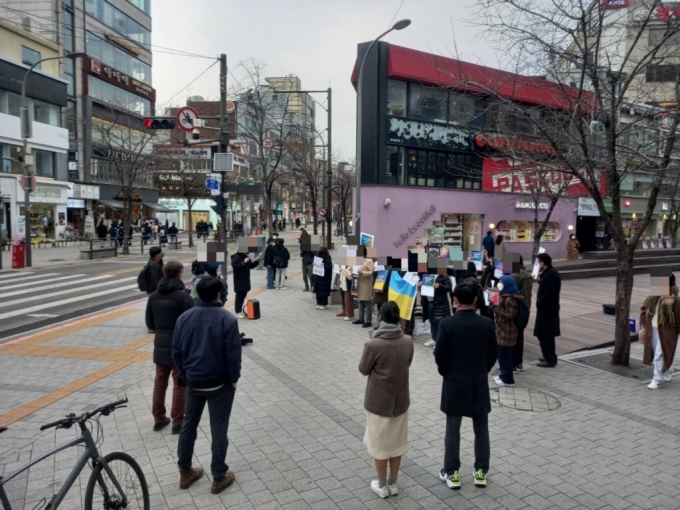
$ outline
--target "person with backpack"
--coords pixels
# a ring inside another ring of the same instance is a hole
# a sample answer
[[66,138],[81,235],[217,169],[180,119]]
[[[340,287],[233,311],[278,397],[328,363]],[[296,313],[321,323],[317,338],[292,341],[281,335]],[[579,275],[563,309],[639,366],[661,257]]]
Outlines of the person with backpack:
[[[163,253],[161,248],[155,246],[150,248],[149,253],[149,259],[138,275],[137,279],[139,291],[145,292],[149,295],[153,294],[157,289],[159,283],[163,275]],[[155,333],[150,327],[147,333]]]
[[[531,308],[533,285],[533,280],[530,273],[525,269],[522,256],[520,255],[518,265],[513,264],[513,271],[511,275],[522,296],[528,312],[530,312]],[[514,373],[521,372],[523,369],[524,328],[518,329],[517,340],[513,349],[513,359]]]
[[286,272],[290,258],[290,254],[288,250],[284,245],[284,239],[278,239],[273,252],[273,262],[276,269],[276,277],[275,288],[278,290],[285,290],[288,288],[285,286],[286,280]]
[[191,283],[192,287],[190,293],[194,303],[198,303],[200,299],[196,290],[197,286],[201,279],[208,277],[208,274],[206,273],[204,263],[194,260],[192,263],[191,268],[192,278]]
[[494,315],[498,354],[497,355],[500,367],[500,375],[493,378],[497,386],[515,386],[513,368],[512,349],[516,342],[518,329],[516,323],[518,319],[520,304],[523,300],[513,279],[507,275],[501,275],[498,287],[500,293],[498,305],[491,305]]

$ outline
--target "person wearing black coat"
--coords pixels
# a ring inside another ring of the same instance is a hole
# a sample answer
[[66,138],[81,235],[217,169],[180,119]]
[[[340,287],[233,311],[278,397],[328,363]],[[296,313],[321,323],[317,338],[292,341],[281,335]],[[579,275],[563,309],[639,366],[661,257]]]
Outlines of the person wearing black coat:
[[248,293],[251,289],[250,271],[259,265],[259,261],[252,261],[247,253],[236,253],[230,257],[233,270],[233,287],[236,295],[235,302],[235,312],[237,317],[242,319],[246,317],[243,311],[243,304]]
[[278,239],[273,251],[274,259],[274,265],[276,268],[276,277],[275,288],[279,290],[286,290],[286,275],[289,259],[290,261],[290,254],[288,250],[284,245],[284,239]]
[[164,276],[158,284],[158,288],[149,298],[146,309],[146,324],[149,330],[155,330],[153,360],[156,366],[152,403],[152,412],[154,419],[154,431],[159,431],[169,424],[171,420],[166,416],[165,398],[170,376],[174,379],[171,412],[172,422],[172,434],[179,434],[184,416],[186,393],[186,388],[179,386],[180,373],[174,365],[172,358],[172,344],[175,325],[180,315],[194,306],[193,299],[184,290],[185,286],[181,279],[183,266],[179,261],[171,261],[163,267]]
[[103,247],[105,242],[108,229],[105,223],[105,219],[100,219],[100,221],[96,229],[98,238],[101,242],[101,246]]
[[170,238],[171,242],[175,242],[177,241],[178,229],[175,223],[173,222],[171,226],[167,228],[167,232],[170,236]]
[[156,246],[152,246],[149,251],[149,260],[147,264],[146,280],[147,286],[147,294],[151,294],[157,290],[157,287],[163,275],[162,269],[163,267],[163,257],[164,255],[161,248]]
[[274,284],[276,272],[276,268],[274,265],[274,253],[275,243],[274,239],[270,238],[268,240],[268,244],[265,250],[263,263],[265,268],[267,269],[267,289],[275,289]]
[[497,359],[496,333],[493,321],[477,314],[475,308],[478,291],[476,287],[467,283],[463,283],[456,286],[453,296],[457,306],[456,314],[441,321],[434,353],[439,374],[443,377],[442,393],[440,410],[446,414],[446,429],[444,466],[438,477],[454,490],[460,488],[459,470],[460,466],[460,428],[463,416],[472,418],[475,437],[475,486],[486,487],[486,474],[489,470],[490,446],[488,427],[488,414],[491,410],[488,376]]
[[324,275],[322,276],[317,275],[315,278],[315,288],[317,305],[317,309],[324,310],[328,304],[328,299],[331,293],[332,275],[332,260],[327,248],[323,245],[319,250],[318,255],[322,260],[322,266],[324,270]]
[[541,253],[537,257],[541,272],[536,299],[536,307],[537,311],[534,330],[534,335],[538,338],[543,356],[536,365],[543,368],[554,368],[558,363],[555,347],[555,338],[561,335],[559,314],[560,308],[561,277],[558,272],[552,265],[552,258],[546,253]]
[[433,301],[431,322],[432,336],[432,340],[436,343],[438,332],[438,325],[443,319],[452,315],[451,308],[450,295],[452,291],[452,283],[449,274],[439,274],[435,280]]
[[109,232],[110,247],[114,247],[117,242],[118,233],[118,229],[114,222],[112,223],[109,229],[108,234]]

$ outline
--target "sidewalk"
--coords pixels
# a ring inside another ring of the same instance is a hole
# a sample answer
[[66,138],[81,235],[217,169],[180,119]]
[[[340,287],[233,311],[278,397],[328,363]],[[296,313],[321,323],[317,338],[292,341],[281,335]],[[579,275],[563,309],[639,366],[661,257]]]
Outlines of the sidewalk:
[[[73,437],[75,430],[38,431],[39,425],[127,395],[131,405],[102,419],[104,434],[103,454],[123,449],[141,464],[150,487],[152,509],[273,509],[500,508],[675,509],[679,507],[680,445],[680,379],[652,392],[640,381],[563,360],[555,370],[529,366],[516,378],[517,387],[491,391],[496,403],[490,416],[491,468],[487,489],[477,489],[472,484],[473,440],[471,421],[465,420],[461,445],[463,489],[454,493],[435,477],[443,459],[444,416],[439,412],[441,380],[437,373],[430,349],[417,340],[411,373],[410,446],[399,477],[400,495],[381,501],[367,486],[375,476],[373,462],[362,443],[365,420],[363,399],[366,381],[356,369],[368,331],[335,317],[339,305],[319,312],[298,275],[289,276],[287,291],[266,291],[264,272],[253,272],[253,291],[249,296],[261,300],[262,320],[238,322],[255,343],[243,349],[243,368],[231,419],[227,462],[236,475],[236,483],[220,495],[211,495],[205,478],[186,491],[179,489],[176,462],[176,438],[168,429],[155,434],[150,409],[153,380],[152,339],[143,324],[144,301],[31,336],[0,348],[0,425],[11,425],[0,437],[0,476],[59,443]],[[16,508],[33,508],[38,500],[55,492],[75,462],[77,451],[71,449],[33,468],[28,476],[11,481],[9,489]],[[206,410],[199,431],[195,462],[210,471],[210,431]],[[83,475],[62,508],[80,509],[89,472]]]

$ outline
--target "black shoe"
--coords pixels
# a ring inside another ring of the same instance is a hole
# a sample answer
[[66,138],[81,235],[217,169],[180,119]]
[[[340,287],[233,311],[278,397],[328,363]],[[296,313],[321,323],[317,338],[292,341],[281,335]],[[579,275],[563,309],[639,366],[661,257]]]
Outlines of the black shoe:
[[364,321],[360,319],[356,320],[351,323],[355,325],[364,324]]
[[174,427],[173,426],[171,431],[172,435],[179,435],[181,430],[181,425],[178,426]]
[[372,323],[364,323],[362,327],[364,328],[368,328],[372,327]]
[[556,363],[548,363],[547,361],[543,360],[544,361],[539,361],[536,366],[538,367],[545,368],[552,368],[556,367]]
[[540,362],[544,362],[545,360],[545,358],[539,358],[538,361]]
[[156,432],[160,431],[165,427],[171,422],[170,418],[166,418],[161,422],[155,424],[153,428],[154,431]]

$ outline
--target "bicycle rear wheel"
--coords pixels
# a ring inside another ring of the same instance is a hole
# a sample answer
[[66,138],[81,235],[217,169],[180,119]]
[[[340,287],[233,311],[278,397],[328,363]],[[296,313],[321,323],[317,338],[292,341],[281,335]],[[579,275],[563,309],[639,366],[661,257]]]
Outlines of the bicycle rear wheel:
[[[85,510],[102,510],[137,509],[150,510],[150,503],[147,483],[140,467],[133,458],[123,452],[116,452],[107,454],[104,458],[124,493],[120,494],[109,475],[103,468],[101,464],[97,464],[93,470],[87,485],[85,497]],[[127,505],[123,507],[123,495],[127,500]]]

